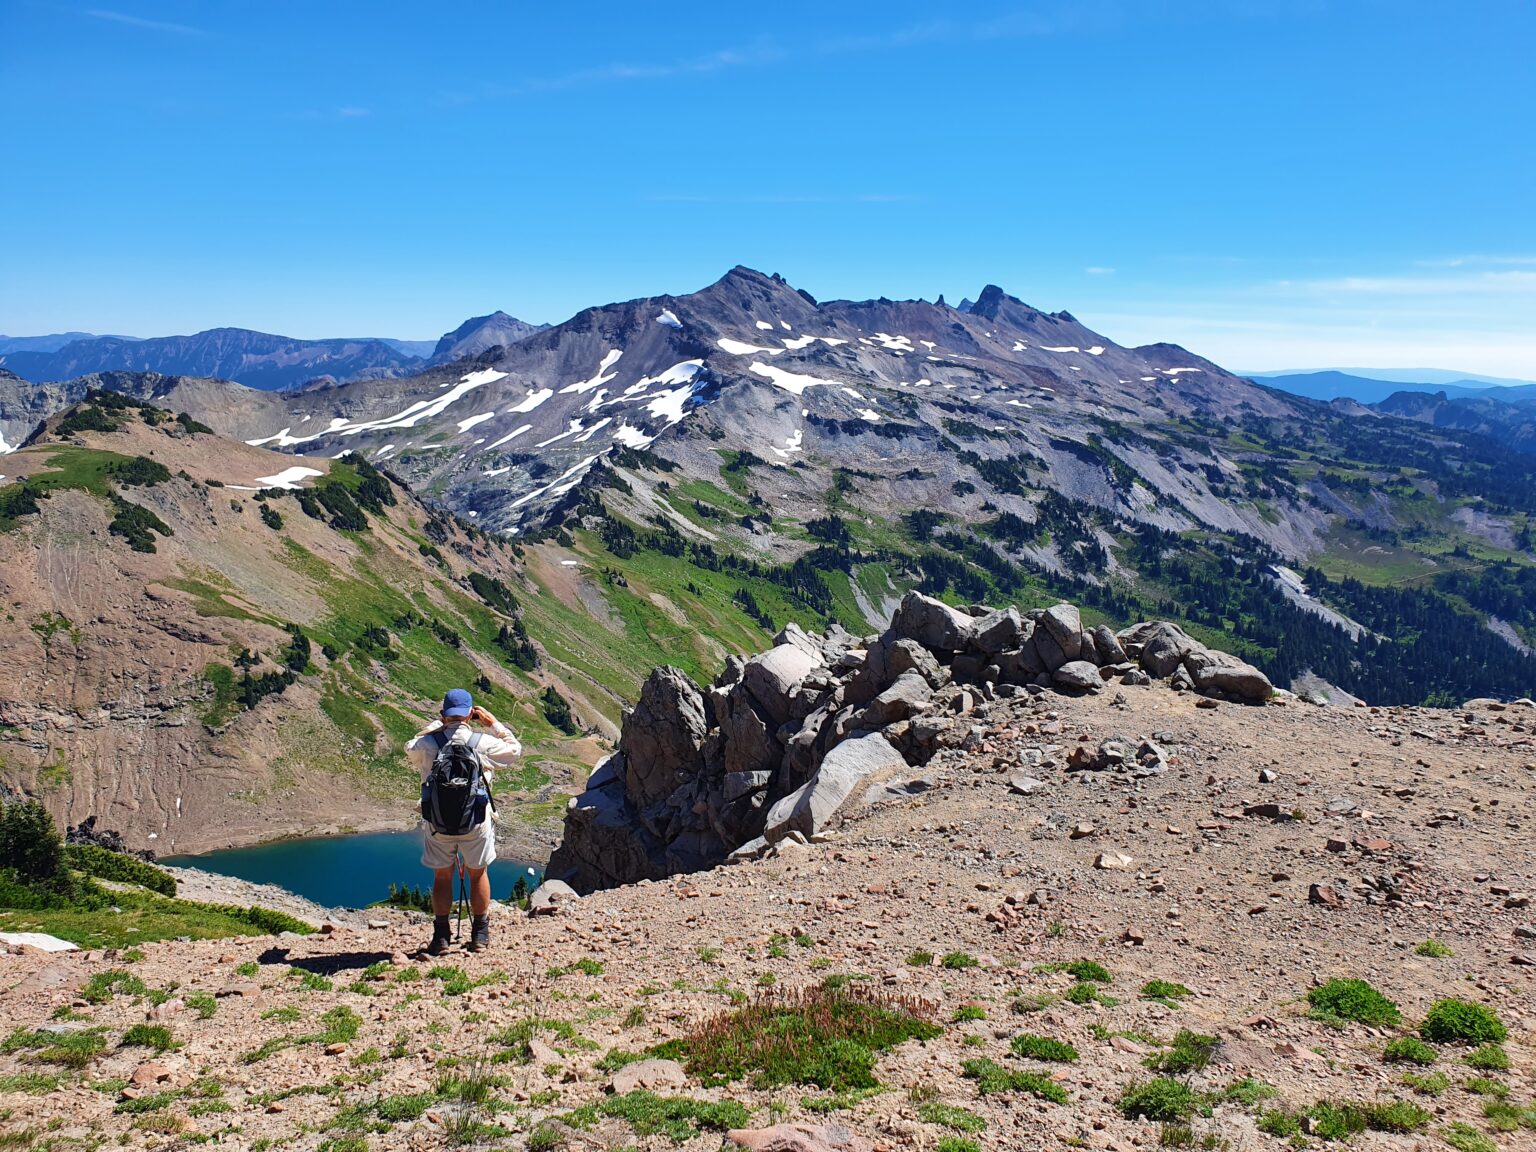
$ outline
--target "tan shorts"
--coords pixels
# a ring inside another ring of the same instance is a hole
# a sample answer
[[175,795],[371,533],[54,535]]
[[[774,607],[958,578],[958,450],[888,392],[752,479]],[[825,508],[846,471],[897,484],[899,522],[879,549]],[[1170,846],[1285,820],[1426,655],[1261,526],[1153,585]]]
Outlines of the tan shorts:
[[466,867],[476,870],[486,869],[496,858],[494,821],[488,817],[474,831],[462,836],[449,836],[436,833],[425,821],[421,826],[423,842],[422,865],[433,870],[456,867],[456,853],[462,853]]

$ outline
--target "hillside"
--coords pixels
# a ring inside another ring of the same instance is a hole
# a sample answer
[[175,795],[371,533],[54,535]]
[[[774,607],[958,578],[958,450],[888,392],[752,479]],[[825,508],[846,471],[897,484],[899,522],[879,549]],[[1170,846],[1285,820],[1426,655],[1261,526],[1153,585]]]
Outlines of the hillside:
[[[1306,682],[1376,703],[1413,703],[1526,692],[1536,685],[1536,563],[1527,522],[1536,497],[1533,458],[1498,436],[1399,418],[1345,403],[1326,405],[1257,386],[1171,344],[1123,348],[1064,313],[1045,313],[988,286],[965,311],[923,301],[818,302],[782,279],[739,267],[700,292],[606,305],[450,368],[272,396],[208,382],[170,386],[178,404],[224,435],[309,457],[351,452],[392,470],[420,496],[530,548],[525,576],[543,591],[529,630],[604,688],[610,720],[652,663],[678,662],[692,673],[728,651],[744,652],[789,621],[861,631],[876,625],[909,587],[962,602],[1044,597],[1073,599],[1099,624],[1165,617],[1237,651],[1281,685]],[[592,636],[619,640],[625,652],[592,648]],[[121,391],[166,390],[122,380]]]
[[397,752],[450,685],[467,686],[521,733],[530,750],[520,777],[501,781],[512,809],[557,806],[596,755],[588,740],[552,728],[541,696],[548,689],[575,702],[577,715],[601,727],[604,718],[546,666],[521,626],[519,565],[510,547],[419,503],[404,487],[360,460],[304,462],[220,439],[190,419],[110,393],[95,393],[6,460],[0,495],[0,587],[9,623],[0,640],[0,770],[6,783],[42,797],[62,826],[93,815],[137,848],[189,852],[310,831],[402,825],[411,820],[417,788]]
[[[1021,694],[946,715],[929,763],[856,796],[815,844],[784,843],[766,858],[599,893],[530,919],[498,907],[491,952],[414,960],[426,926],[399,912],[311,937],[147,943],[136,948],[7,958],[3,1130],[18,1148],[104,1136],[137,1147],[228,1146],[390,1150],[453,1146],[518,1149],[765,1147],[808,1150],[1212,1147],[1495,1150],[1530,1147],[1536,1136],[1536,944],[1528,831],[1536,814],[1532,707],[1479,701],[1462,710],[1216,706],[1156,683],[1083,696]],[[1110,743],[1161,750],[1160,771],[1081,768],[1077,753]],[[829,1045],[831,1021],[864,1011],[877,1005],[886,1023],[854,1044]],[[775,1145],[761,1130],[775,1124],[808,1128]],[[1433,1006],[1448,998],[1481,1006],[1493,1017]],[[800,1038],[794,1060],[772,1059],[786,1035]]]

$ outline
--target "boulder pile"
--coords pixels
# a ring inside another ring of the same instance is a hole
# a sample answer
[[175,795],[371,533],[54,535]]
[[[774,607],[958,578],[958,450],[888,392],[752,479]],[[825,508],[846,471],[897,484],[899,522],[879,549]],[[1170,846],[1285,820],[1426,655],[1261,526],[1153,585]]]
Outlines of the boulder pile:
[[1076,608],[1064,603],[1038,610],[957,608],[913,591],[906,596],[883,634],[858,639],[837,625],[818,637],[791,623],[775,639],[775,647],[746,661],[734,656],[707,690],[674,667],[658,667],[646,681],[634,709],[626,715],[616,752],[600,764],[567,809],[562,841],[549,863],[548,874],[585,891],[711,868],[730,858],[749,856],[787,839],[811,839],[823,833],[856,787],[928,762],[955,714],[967,714],[978,702],[1024,694],[1100,692],[1109,682],[1138,686],[1165,679],[1172,688],[1245,703],[1263,703],[1274,691],[1264,673],[1225,653],[1209,650],[1171,622],[1142,622],[1118,633],[1105,626],[1086,629]]

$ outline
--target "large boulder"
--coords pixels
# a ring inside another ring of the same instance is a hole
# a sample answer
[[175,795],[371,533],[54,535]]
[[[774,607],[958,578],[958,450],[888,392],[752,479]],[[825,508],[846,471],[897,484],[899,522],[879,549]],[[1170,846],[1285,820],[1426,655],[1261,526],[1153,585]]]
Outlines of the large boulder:
[[562,839],[549,861],[546,876],[564,881],[581,893],[648,879],[660,879],[666,875],[665,846],[647,828],[625,798],[623,779],[623,756],[615,755],[590,778],[586,791],[568,800]]
[[1190,637],[1177,625],[1164,621],[1141,623],[1118,634],[1117,638],[1126,646],[1128,651],[1133,648],[1139,649],[1139,661],[1142,668],[1154,677],[1163,678],[1172,675],[1191,652],[1204,651],[1204,646]]
[[1102,689],[1103,681],[1097,665],[1085,660],[1069,661],[1056,670],[1053,676],[1053,681],[1056,687],[1073,692],[1096,692]]
[[766,815],[763,834],[771,844],[796,830],[808,838],[824,830],[849,796],[861,781],[881,771],[904,769],[907,762],[880,732],[848,738],[828,752],[809,781],[773,805]]
[[643,809],[672,794],[680,785],[700,774],[704,767],[702,747],[709,730],[702,692],[685,673],[674,667],[666,666],[655,669],[642,687],[639,702],[625,718],[618,748],[624,758],[624,790],[629,803]]
[[992,657],[1004,651],[1018,648],[1021,640],[1023,621],[1016,608],[1010,607],[1006,610],[991,612],[976,620],[972,644],[975,651]]
[[961,651],[968,646],[976,632],[978,621],[969,614],[913,590],[905,596],[892,621],[892,628],[898,637],[914,640],[933,652],[953,653]]
[[1192,677],[1196,690],[1219,694],[1250,702],[1266,702],[1273,694],[1273,685],[1262,671],[1226,653],[1204,650],[1188,654],[1184,660],[1184,666]]
[[1112,629],[1105,625],[1099,625],[1091,631],[1099,664],[1110,665],[1125,663],[1128,658],[1126,653]]
[[927,711],[931,704],[931,689],[929,683],[914,670],[902,674],[864,709],[858,720],[860,726],[869,729],[877,729]]
[[772,721],[775,729],[789,719],[791,708],[790,695],[806,676],[822,665],[820,660],[793,644],[783,644],[748,660],[743,672],[743,683]]
[[1082,623],[1077,607],[1067,603],[1058,603],[1045,611],[1039,619],[1037,629],[1037,643],[1039,639],[1039,629],[1043,628],[1064,654],[1066,661],[1077,660],[1081,651]]

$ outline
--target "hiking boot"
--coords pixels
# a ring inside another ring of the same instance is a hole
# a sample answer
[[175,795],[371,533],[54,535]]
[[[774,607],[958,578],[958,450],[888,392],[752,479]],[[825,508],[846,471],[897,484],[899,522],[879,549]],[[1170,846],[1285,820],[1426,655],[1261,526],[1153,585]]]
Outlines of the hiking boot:
[[490,937],[488,917],[475,917],[472,926],[472,935],[467,947],[468,951],[477,952],[487,949],[490,945]]
[[429,956],[435,957],[443,955],[449,948],[451,941],[451,936],[447,917],[434,918],[433,936],[430,942],[423,951]]

